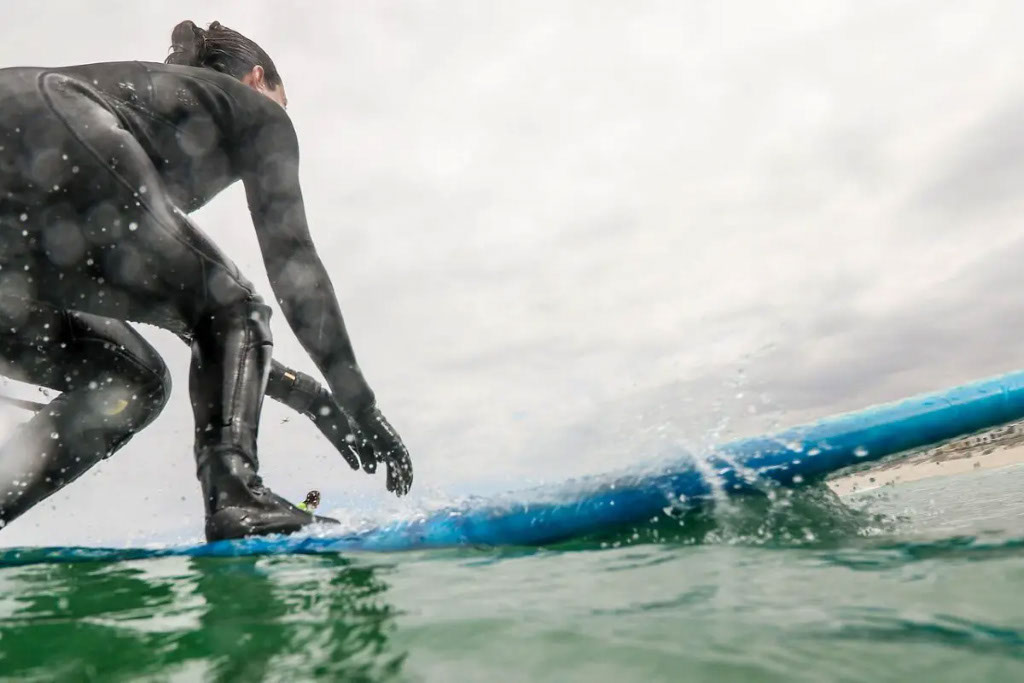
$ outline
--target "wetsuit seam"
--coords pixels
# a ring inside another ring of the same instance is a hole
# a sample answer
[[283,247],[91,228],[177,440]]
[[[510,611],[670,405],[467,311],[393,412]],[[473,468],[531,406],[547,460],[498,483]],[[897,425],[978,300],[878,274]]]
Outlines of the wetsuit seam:
[[[130,192],[135,193],[134,189],[128,181],[114,169],[110,169],[103,159],[93,147],[78,134],[61,111],[55,105],[52,98],[42,82],[45,77],[51,75],[57,75],[81,82],[54,71],[43,71],[37,79],[37,88],[51,112],[58,118],[73,137],[122,187]],[[140,206],[152,217],[154,221],[166,234],[199,257],[201,261],[220,267],[219,263],[194,247],[191,243],[181,237],[175,229],[169,228],[161,221],[148,201],[141,196],[136,199]],[[229,269],[221,267],[235,283],[244,289],[250,297],[254,294],[252,288],[231,273]]]
[[152,120],[167,126],[179,133],[183,132],[181,128],[173,122],[166,118],[157,115],[136,103],[124,100],[115,100],[120,104],[131,109],[135,112]]
[[[124,177],[115,170],[108,168],[107,164],[90,143],[83,139],[71,125],[63,114],[55,105],[47,90],[40,84],[39,89],[48,107],[61,121],[65,127],[78,143],[82,145],[105,170],[121,184],[123,188],[134,194],[137,190]],[[141,205],[170,236],[200,256],[203,260],[212,261],[209,257],[195,249],[192,245],[178,236],[175,230],[167,228],[157,217],[149,202],[141,196],[136,199]],[[39,78],[40,82],[45,76],[58,73],[51,71],[42,73]]]
[[241,428],[239,416],[239,400],[241,392],[242,378],[242,373],[245,366],[247,357],[250,352],[251,342],[251,330],[249,325],[244,325],[243,330],[244,338],[243,353],[239,354],[234,374],[235,380],[232,387],[231,410],[232,419],[231,432],[233,441],[237,443],[241,440]]
[[[233,101],[235,100],[234,96],[220,84],[213,80],[208,79],[198,68],[193,68],[194,73],[189,73],[189,77],[193,79],[204,83],[219,90],[223,94]],[[150,78],[150,83],[152,83],[151,75],[152,71],[144,64],[136,60],[136,63],[142,67]]]
[[[150,106],[145,107],[138,103],[122,100],[124,104],[135,112],[151,120],[162,124],[169,127],[178,133],[183,133],[182,129],[175,123],[166,117],[160,115],[150,110],[152,106],[152,102],[146,103]],[[155,89],[152,79],[152,71],[141,62],[136,61],[135,63],[143,70],[147,77],[148,91],[152,99]]]
[[193,78],[219,90],[224,95],[233,101],[235,101],[235,97],[218,83],[207,78],[206,79],[202,73],[192,74]]

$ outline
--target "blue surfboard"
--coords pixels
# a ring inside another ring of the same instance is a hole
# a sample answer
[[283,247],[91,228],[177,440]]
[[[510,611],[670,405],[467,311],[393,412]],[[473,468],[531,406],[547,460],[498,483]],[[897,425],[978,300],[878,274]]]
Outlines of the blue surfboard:
[[772,487],[796,487],[816,482],[839,469],[958,437],[1024,418],[1024,370],[950,389],[841,415],[766,436],[724,443],[705,459],[687,457],[649,471],[591,477],[435,511],[420,517],[366,530],[326,537],[306,535],[266,537],[162,548],[16,548],[0,552],[0,565],[56,561],[108,560],[169,556],[231,556],[259,554],[390,551],[467,546],[532,546],[552,544],[632,523],[643,522],[670,508],[681,512],[714,496],[758,493]]

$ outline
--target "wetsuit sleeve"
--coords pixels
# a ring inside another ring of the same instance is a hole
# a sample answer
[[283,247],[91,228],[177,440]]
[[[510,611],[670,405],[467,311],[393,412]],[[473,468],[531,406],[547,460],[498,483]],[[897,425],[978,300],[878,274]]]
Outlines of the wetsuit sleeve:
[[375,402],[374,396],[359,369],[330,278],[315,248],[307,224],[298,173],[298,143],[292,124],[282,110],[280,115],[271,117],[246,144],[239,171],[245,187],[249,207],[271,285],[288,323],[307,352],[323,374],[338,403],[353,415]]

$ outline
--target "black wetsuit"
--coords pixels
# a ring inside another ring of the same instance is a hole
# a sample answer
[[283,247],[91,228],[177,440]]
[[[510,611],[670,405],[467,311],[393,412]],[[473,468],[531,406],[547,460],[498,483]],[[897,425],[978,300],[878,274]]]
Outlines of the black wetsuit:
[[[374,440],[401,442],[374,406],[374,396],[358,369],[331,283],[309,236],[298,178],[298,144],[290,119],[278,104],[231,77],[211,70],[133,61],[58,68],[15,68],[0,71],[0,373],[60,390],[65,393],[32,420],[0,452],[0,519],[8,521],[112,452],[157,415],[169,391],[167,371],[156,352],[122,320],[151,323],[176,332],[192,343],[191,393],[196,422],[196,455],[207,504],[210,537],[291,529],[280,501],[264,490],[255,474],[257,425],[271,361],[270,311],[239,271],[186,216],[238,179],[242,180],[270,282],[290,326],[321,371],[354,432],[361,428]],[[255,508],[266,510],[267,523],[250,523]],[[287,384],[278,377],[270,385],[284,392]]]

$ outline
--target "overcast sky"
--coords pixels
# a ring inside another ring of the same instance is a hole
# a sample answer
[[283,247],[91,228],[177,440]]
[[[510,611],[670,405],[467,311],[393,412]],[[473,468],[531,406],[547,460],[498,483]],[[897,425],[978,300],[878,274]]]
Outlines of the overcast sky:
[[[0,66],[65,64],[112,60],[163,60],[176,21],[220,21],[253,37],[273,56],[285,81],[303,155],[302,177],[312,231],[339,293],[359,359],[383,409],[408,442],[417,470],[413,506],[455,493],[500,489],[608,470],[711,442],[960,383],[1021,367],[1024,149],[1024,53],[1018,46],[1024,6],[1016,2],[720,1],[297,2],[125,1],[16,3],[6,0]],[[116,542],[201,534],[202,509],[191,456],[186,349],[164,332],[146,328],[174,371],[177,388],[162,418],[114,457],[0,534],[0,544]],[[334,512],[386,504],[382,480],[351,472],[307,423],[269,404],[261,429],[261,459],[268,484],[294,499],[316,486]],[[194,216],[267,295],[269,290],[240,187],[234,187]],[[278,312],[275,318],[276,358],[310,372],[312,368]],[[9,384],[4,391],[30,397],[35,390]],[[6,430],[23,415],[6,411]]]

